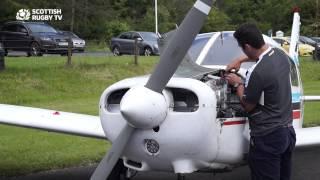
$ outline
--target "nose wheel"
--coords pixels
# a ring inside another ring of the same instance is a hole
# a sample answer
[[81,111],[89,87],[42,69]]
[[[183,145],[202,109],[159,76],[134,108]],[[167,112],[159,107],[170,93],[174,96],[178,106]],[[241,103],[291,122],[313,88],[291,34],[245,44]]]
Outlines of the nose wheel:
[[180,180],[186,180],[186,178],[184,174],[178,174],[177,179]]
[[124,160],[120,159],[118,161],[111,172],[109,176],[106,180],[129,180],[134,176],[135,176],[137,172],[133,170],[129,169],[124,166],[123,161]]

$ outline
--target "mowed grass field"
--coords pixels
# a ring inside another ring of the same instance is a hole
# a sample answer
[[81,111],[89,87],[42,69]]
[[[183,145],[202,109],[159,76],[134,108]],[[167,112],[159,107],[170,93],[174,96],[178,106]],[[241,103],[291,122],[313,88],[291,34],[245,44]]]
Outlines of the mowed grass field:
[[[138,66],[133,65],[133,57],[129,56],[117,57],[73,57],[73,67],[65,68],[66,57],[52,56],[47,57],[12,57],[6,58],[6,64],[7,68],[4,72],[0,72],[0,103],[5,104],[12,104],[45,108],[80,113],[98,115],[98,103],[100,96],[104,89],[113,83],[125,78],[150,73],[160,57],[140,57]],[[76,166],[86,165],[99,162],[102,157],[111,145],[106,141],[47,132],[36,130],[0,125],[0,176],[13,176],[45,170]],[[320,63],[313,61],[309,58],[304,58],[301,62],[301,70],[305,93],[311,95],[320,95]],[[305,126],[320,125],[320,103],[307,103],[305,110]]]
[[[138,66],[133,65],[133,57],[128,56],[118,57],[73,57],[73,66],[69,68],[65,68],[66,57],[54,56],[46,57],[10,57],[6,58],[6,70],[0,73],[0,103],[5,104],[12,104],[53,109],[70,112],[98,115],[98,104],[100,96],[105,89],[113,83],[125,78],[150,73],[154,65],[159,57],[140,57]],[[3,125],[0,125],[0,176],[14,176],[44,170],[83,165],[99,162],[110,145],[107,141],[60,134]]]
[[[311,59],[313,58],[308,57],[306,58],[301,58],[300,67],[299,67],[301,75],[302,83],[303,83],[304,95],[319,95],[320,97],[320,70],[319,72],[320,65],[320,61],[315,61]],[[316,126],[320,126],[320,102],[307,102],[306,104],[305,102],[304,113],[304,127]]]

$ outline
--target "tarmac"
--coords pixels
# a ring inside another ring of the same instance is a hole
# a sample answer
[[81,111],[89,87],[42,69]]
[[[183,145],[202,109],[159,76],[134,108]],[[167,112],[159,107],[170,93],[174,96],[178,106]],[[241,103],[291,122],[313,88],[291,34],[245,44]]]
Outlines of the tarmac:
[[[314,148],[296,150],[294,156],[293,161],[293,165],[292,180],[316,180],[320,179],[320,147],[312,147]],[[58,170],[54,170],[32,174],[24,176],[7,178],[0,178],[0,180],[61,180],[67,180],[71,179],[76,180],[88,180],[95,169],[96,165],[92,165],[85,167],[77,167],[65,169]],[[246,180],[250,180],[250,172],[248,166],[244,166],[233,170],[232,172],[215,174],[211,173],[195,173],[186,175],[186,180]],[[177,176],[173,173],[153,172],[141,172],[131,179],[134,180],[176,180]]]

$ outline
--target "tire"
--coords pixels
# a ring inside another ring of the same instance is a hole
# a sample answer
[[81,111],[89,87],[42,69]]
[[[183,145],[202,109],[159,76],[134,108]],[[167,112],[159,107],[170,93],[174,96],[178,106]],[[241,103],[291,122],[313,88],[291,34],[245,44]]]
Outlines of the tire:
[[144,56],[151,56],[152,54],[152,49],[149,47],[145,47],[143,53]]
[[[61,56],[68,56],[68,53],[60,53]],[[71,53],[71,57],[73,54],[74,53]]]
[[117,46],[115,46],[112,50],[113,55],[116,56],[120,56],[121,55],[120,50],[121,49]]
[[124,160],[120,159],[118,161],[111,172],[108,178],[106,179],[109,180],[127,180],[127,178],[125,178],[125,173],[127,168],[124,166],[123,161]]
[[4,49],[4,56],[8,56],[8,50],[6,49]]
[[28,53],[28,57],[29,55],[32,56],[42,56],[43,54],[41,52],[40,45],[36,42],[32,42],[30,47],[30,51]]

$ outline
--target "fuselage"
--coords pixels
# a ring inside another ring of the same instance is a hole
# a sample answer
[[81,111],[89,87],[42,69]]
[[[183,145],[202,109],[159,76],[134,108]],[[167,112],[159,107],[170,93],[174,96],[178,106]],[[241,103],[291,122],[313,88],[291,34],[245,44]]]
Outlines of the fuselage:
[[[168,83],[163,93],[169,108],[165,121],[158,127],[148,130],[140,129],[134,132],[123,154],[123,159],[126,166],[137,171],[168,171],[178,173],[189,173],[206,168],[217,169],[231,168],[244,163],[249,146],[249,129],[247,117],[241,111],[240,104],[236,97],[225,84],[219,74],[229,62],[243,53],[232,36],[233,32],[220,32],[198,35],[189,51],[189,55],[178,69],[175,76]],[[137,86],[145,86],[149,76],[142,76],[123,80],[107,88],[101,97],[100,104],[100,116],[104,131],[108,139],[113,142],[127,122],[120,113],[120,105],[122,96],[131,88]],[[292,60],[292,95],[294,123],[294,128],[302,128],[302,104],[300,98],[302,94],[300,75],[296,65]],[[271,38],[264,37],[267,44],[273,47],[280,48]],[[246,70],[251,65],[246,63],[239,72],[244,78]]]

